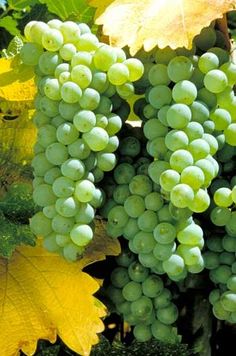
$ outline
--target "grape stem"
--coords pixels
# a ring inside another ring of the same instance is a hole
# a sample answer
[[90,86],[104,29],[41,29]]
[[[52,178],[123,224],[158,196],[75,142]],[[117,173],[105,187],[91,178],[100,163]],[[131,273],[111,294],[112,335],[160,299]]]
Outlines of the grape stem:
[[216,20],[216,23],[219,30],[220,31],[222,32],[225,38],[226,49],[229,51],[231,50],[231,42],[228,31],[228,27],[226,14],[224,14],[222,18]]

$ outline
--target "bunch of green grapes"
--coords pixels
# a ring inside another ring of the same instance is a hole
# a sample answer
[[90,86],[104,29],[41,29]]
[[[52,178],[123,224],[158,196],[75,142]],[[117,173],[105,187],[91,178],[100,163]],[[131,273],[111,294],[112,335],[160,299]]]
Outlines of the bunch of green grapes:
[[180,339],[177,333],[177,328],[173,325],[178,317],[178,310],[176,306],[172,301],[172,295],[169,289],[165,288],[164,284],[161,278],[142,265],[137,259],[134,254],[128,250],[124,250],[116,259],[118,266],[111,272],[111,283],[107,289],[107,294],[115,306],[117,313],[121,315],[126,322],[133,326],[133,334],[138,341],[143,342],[150,340],[153,337],[160,341],[168,343],[176,343]]
[[22,61],[28,65],[35,66],[36,79],[38,91],[35,101],[36,113],[34,117],[34,122],[38,129],[37,142],[34,149],[35,156],[32,162],[35,177],[33,183],[34,189],[33,196],[35,203],[42,209],[31,218],[31,229],[37,235],[44,236],[44,246],[50,251],[61,253],[68,260],[73,261],[82,253],[93,237],[95,211],[104,203],[104,191],[95,185],[103,178],[105,172],[111,171],[116,165],[116,151],[119,145],[117,134],[122,126],[122,120],[118,113],[126,120],[127,105],[122,108],[123,100],[134,94],[133,82],[139,79],[143,73],[143,65],[139,60],[132,58],[127,59],[124,51],[101,43],[86,24],[77,24],[71,21],[52,20],[47,23],[32,21],[26,25],[24,32],[28,42],[22,48],[20,53]]

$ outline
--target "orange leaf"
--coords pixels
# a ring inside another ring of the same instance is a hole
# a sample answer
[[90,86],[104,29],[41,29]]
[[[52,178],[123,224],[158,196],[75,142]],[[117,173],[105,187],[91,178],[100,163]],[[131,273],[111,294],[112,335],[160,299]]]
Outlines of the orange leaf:
[[96,17],[97,17],[96,23],[102,25],[104,34],[110,37],[110,41],[112,45],[120,47],[129,46],[132,56],[143,46],[146,51],[149,51],[158,45],[161,48],[168,46],[172,48],[184,47],[191,48],[193,38],[200,33],[201,29],[207,26],[214,20],[223,16],[224,13],[235,8],[236,4],[236,0],[199,0],[195,1],[177,0],[114,0],[116,1],[106,0],[102,1],[98,0],[91,0],[89,5],[97,7]]
[[94,246],[87,251],[84,258],[76,263],[68,263],[61,256],[47,252],[38,243],[38,247],[30,247],[26,246],[18,248],[10,261],[0,258],[0,349],[2,355],[15,356],[21,350],[27,355],[33,355],[36,350],[38,339],[46,339],[52,342],[56,340],[57,334],[69,348],[82,355],[89,355],[92,346],[98,342],[97,333],[103,332],[104,326],[101,318],[106,315],[106,307],[92,295],[99,289],[99,283],[86,273],[82,272],[82,268],[93,261],[104,259],[106,254],[119,254],[120,250],[118,241],[107,238],[101,230],[96,235]]

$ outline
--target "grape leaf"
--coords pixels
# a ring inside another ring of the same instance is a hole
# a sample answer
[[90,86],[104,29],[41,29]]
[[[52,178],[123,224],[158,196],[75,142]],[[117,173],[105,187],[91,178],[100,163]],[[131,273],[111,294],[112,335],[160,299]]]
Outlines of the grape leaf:
[[101,2],[100,0],[89,0],[90,5],[96,7],[97,11],[95,15],[97,24],[102,25],[104,34],[109,36],[111,44],[119,47],[123,47],[127,45],[130,47],[130,52],[133,56],[143,45],[146,51],[149,51],[157,45],[161,48],[168,46],[172,48],[184,47],[191,48],[192,44],[192,39],[200,32],[202,28],[207,26],[214,20],[221,17],[226,12],[235,8],[236,4],[236,0],[201,0],[195,1],[173,0],[160,1],[152,0],[138,0],[134,1],[130,0],[105,0]]
[[22,10],[27,7],[34,5],[37,1],[38,0],[8,0],[8,5],[10,9],[17,10]]
[[86,0],[76,0],[78,1],[72,0],[63,1],[53,0],[39,0],[41,4],[46,4],[48,8],[49,12],[51,12],[59,16],[62,20],[66,20],[70,18],[76,19],[81,22],[88,22],[93,18],[95,10],[89,6]]
[[20,30],[17,27],[17,21],[15,20],[10,16],[6,16],[0,19],[0,27],[2,27],[6,29],[11,35],[15,36],[20,34]]
[[23,41],[22,40],[19,36],[15,36],[10,42],[7,48],[2,51],[3,52],[3,56],[4,58],[8,58],[16,56],[20,51],[23,45]]
[[[88,251],[83,259],[75,263],[67,263],[61,256],[46,252],[39,243],[37,247],[24,246],[17,249],[11,260],[0,259],[0,308],[1,312],[0,325],[0,347],[2,355],[17,355],[20,349],[27,355],[31,355],[35,352],[38,339],[46,339],[52,342],[56,340],[57,334],[70,349],[82,355],[89,355],[92,345],[98,342],[97,333],[103,331],[104,327],[101,318],[105,316],[106,312],[105,306],[92,295],[100,288],[98,282],[90,276],[81,270],[84,266],[95,261],[104,259],[105,254],[119,254],[120,250],[118,241],[107,237],[100,231],[95,237],[100,241],[95,243],[95,248]],[[93,256],[89,255],[89,251],[93,251]]]

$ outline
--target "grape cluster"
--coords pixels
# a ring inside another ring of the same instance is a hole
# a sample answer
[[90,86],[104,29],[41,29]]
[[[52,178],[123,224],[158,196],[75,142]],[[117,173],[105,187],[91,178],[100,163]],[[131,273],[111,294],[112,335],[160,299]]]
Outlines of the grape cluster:
[[141,342],[148,341],[153,337],[163,342],[170,343],[176,343],[179,339],[176,327],[173,326],[178,316],[178,310],[175,304],[171,301],[172,295],[169,289],[165,288],[164,284],[161,278],[142,265],[129,250],[124,250],[116,259],[118,266],[111,272],[111,284],[107,289],[107,294],[114,304],[117,312],[124,318],[124,320],[134,327],[133,332],[136,339]]
[[99,42],[98,38],[94,35],[86,24],[77,24],[70,21],[62,22],[58,20],[52,20],[47,23],[32,21],[25,28],[25,37],[29,42],[23,46],[20,54],[23,63],[34,66],[37,77],[38,94],[35,100],[36,111],[34,122],[38,129],[38,135],[35,147],[35,156],[32,162],[35,177],[33,182],[34,188],[33,197],[35,202],[41,209],[31,220],[31,228],[34,233],[44,237],[44,245],[48,250],[60,252],[68,260],[75,260],[78,254],[82,254],[85,248],[93,237],[95,210],[103,204],[104,198],[104,191],[95,185],[104,177],[104,172],[110,171],[116,166],[116,156],[114,152],[118,149],[119,141],[117,134],[122,126],[122,118],[118,115],[119,110],[126,119],[127,105],[122,109],[123,100],[132,95],[134,91],[133,81],[139,80],[143,72],[143,64],[138,60],[133,58],[127,59],[124,51]]

